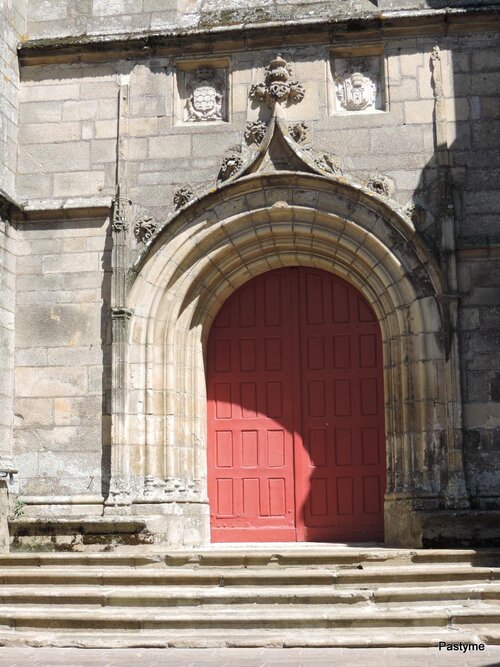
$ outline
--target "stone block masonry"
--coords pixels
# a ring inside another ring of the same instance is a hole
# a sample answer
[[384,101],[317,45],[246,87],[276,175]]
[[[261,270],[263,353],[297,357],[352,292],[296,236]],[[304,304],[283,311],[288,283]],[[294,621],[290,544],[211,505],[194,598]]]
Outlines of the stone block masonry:
[[22,494],[47,495],[102,494],[103,475],[102,456],[109,444],[109,388],[104,385],[109,373],[110,335],[108,321],[110,284],[109,220],[70,219],[65,221],[32,223],[19,226],[19,271],[22,278],[17,295],[16,380],[16,449],[23,472],[20,478],[20,490]]

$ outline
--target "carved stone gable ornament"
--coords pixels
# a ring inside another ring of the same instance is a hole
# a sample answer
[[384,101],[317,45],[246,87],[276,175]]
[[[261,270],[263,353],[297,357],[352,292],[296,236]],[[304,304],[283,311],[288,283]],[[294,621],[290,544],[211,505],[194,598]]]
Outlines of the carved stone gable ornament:
[[270,108],[277,102],[284,106],[300,102],[304,97],[305,92],[303,86],[292,79],[292,67],[279,53],[271,62],[265,70],[265,79],[263,83],[255,84],[251,87],[249,95],[251,99],[263,102]]
[[376,108],[377,96],[377,83],[375,77],[368,69],[367,65],[363,61],[357,60],[349,64],[340,72],[336,74],[335,78],[336,94],[338,102],[339,110],[350,111],[362,111]]
[[194,73],[186,73],[186,113],[185,120],[191,122],[198,122],[223,120],[224,108],[225,83],[224,78],[216,69],[206,66],[198,68]]

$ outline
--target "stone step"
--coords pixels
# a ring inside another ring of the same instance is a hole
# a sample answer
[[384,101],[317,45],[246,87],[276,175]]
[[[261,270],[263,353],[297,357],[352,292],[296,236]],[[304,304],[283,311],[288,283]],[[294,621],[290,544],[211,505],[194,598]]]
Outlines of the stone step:
[[37,628],[68,631],[83,629],[126,631],[161,631],[169,629],[209,630],[258,630],[263,629],[284,631],[299,628],[335,629],[342,628],[396,629],[414,627],[466,629],[466,626],[489,626],[493,630],[500,621],[500,607],[495,608],[452,606],[436,609],[405,609],[395,608],[382,610],[374,608],[328,609],[261,609],[249,604],[235,609],[181,609],[157,607],[136,608],[126,611],[122,608],[110,607],[92,609],[62,605],[20,607],[3,605],[0,611],[0,626],[20,630],[28,630]]
[[471,643],[500,644],[500,632],[486,628],[479,631],[460,631],[444,629],[435,629],[425,632],[421,628],[409,628],[403,632],[345,630],[339,631],[308,629],[305,633],[295,630],[291,632],[276,632],[264,630],[257,632],[225,631],[183,631],[152,633],[142,631],[137,633],[123,632],[51,632],[38,630],[34,632],[0,632],[0,646],[68,647],[103,648],[241,648],[250,647],[293,648],[319,648],[340,647],[349,648],[376,647],[380,648],[391,647],[407,648],[412,647],[436,647],[439,641],[451,643]]
[[436,549],[422,550],[414,550],[365,548],[343,549],[336,546],[312,548],[293,547],[268,549],[258,545],[252,545],[252,550],[245,548],[218,549],[210,548],[193,552],[177,551],[164,554],[96,553],[41,553],[37,554],[25,553],[0,554],[0,568],[9,567],[59,567],[69,565],[73,567],[158,567],[165,566],[188,567],[231,567],[304,566],[310,567],[332,565],[351,565],[373,563],[379,564],[446,563],[459,563],[477,566],[493,566],[500,563],[500,549],[489,549],[475,550],[471,549],[453,550]]
[[70,568],[49,569],[41,568],[0,568],[0,584],[44,585],[49,584],[84,585],[150,585],[243,586],[302,585],[371,586],[379,584],[403,583],[407,586],[419,586],[445,582],[475,582],[500,581],[500,568],[473,567],[469,565],[432,565],[422,564],[407,566],[359,566],[351,568],[341,567],[336,569],[320,568],[303,569],[291,568],[260,569],[256,568],[229,569],[209,568],[118,568],[108,567],[104,569]]
[[338,589],[332,586],[266,587],[262,590],[249,587],[233,587],[196,588],[164,586],[149,587],[111,586],[79,586],[74,590],[68,590],[68,586],[47,585],[33,591],[31,587],[0,586],[0,604],[9,605],[62,605],[142,607],[146,606],[169,607],[212,605],[244,605],[250,602],[255,605],[311,605],[398,604],[404,603],[445,605],[450,602],[454,603],[463,602],[474,603],[484,601],[492,603],[500,601],[500,584],[488,583],[481,586],[476,585],[412,587],[382,587],[375,589]]
[[89,646],[206,646],[435,646],[438,641],[475,641],[484,636],[491,643],[500,642],[500,550],[411,551],[370,548],[343,549],[336,547],[300,548],[267,546],[250,551],[247,547],[226,549],[209,548],[192,553],[179,551],[162,554],[60,554],[8,554],[0,556],[0,645]]

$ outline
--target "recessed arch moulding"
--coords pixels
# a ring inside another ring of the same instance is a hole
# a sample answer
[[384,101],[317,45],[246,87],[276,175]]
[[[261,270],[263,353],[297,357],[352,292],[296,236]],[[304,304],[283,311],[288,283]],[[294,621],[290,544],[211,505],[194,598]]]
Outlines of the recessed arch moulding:
[[157,540],[175,546],[204,544],[210,541],[206,469],[206,412],[205,351],[211,325],[222,304],[240,285],[263,272],[285,266],[310,266],[328,270],[353,284],[371,304],[380,321],[383,338],[387,443],[386,543],[412,545],[418,542],[413,516],[420,511],[466,507],[462,459],[459,398],[445,393],[447,387],[456,387],[456,381],[443,381],[457,366],[443,337],[442,280],[438,267],[408,219],[387,200],[339,178],[335,181],[320,175],[283,172],[243,176],[182,209],[147,247],[130,274],[126,308],[131,312],[122,364],[125,397],[123,413],[113,415],[115,438],[112,451],[112,479],[107,511],[149,516]]

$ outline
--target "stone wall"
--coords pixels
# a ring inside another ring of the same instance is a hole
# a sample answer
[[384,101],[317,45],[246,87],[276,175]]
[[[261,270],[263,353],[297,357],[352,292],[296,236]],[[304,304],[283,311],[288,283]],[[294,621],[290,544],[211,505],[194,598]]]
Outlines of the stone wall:
[[4,191],[10,198],[14,199],[15,191],[16,157],[17,147],[18,113],[19,69],[17,54],[17,44],[26,31],[26,0],[0,0],[0,192]]
[[460,313],[463,386],[466,466],[469,488],[474,504],[481,508],[500,507],[500,457],[500,338],[498,331],[500,320],[500,268],[498,212],[500,208],[500,114],[497,103],[500,90],[500,39],[498,34],[470,36],[467,44],[458,39],[453,47],[454,83],[458,116],[452,150],[457,206],[458,230],[458,261],[460,300]]
[[115,176],[118,90],[115,65],[83,66],[76,65],[68,67],[28,68],[23,71],[23,85],[21,91],[21,128],[19,136],[19,146],[17,188],[20,200],[55,200],[81,196],[94,197],[114,193]]
[[[14,382],[14,331],[15,309],[16,269],[15,242],[15,234],[7,219],[2,214],[2,209],[0,205],[0,370],[0,470],[12,465],[13,433],[13,404]],[[0,498],[0,516],[2,513],[2,502]]]
[[109,466],[109,410],[109,334],[107,319],[109,311],[110,267],[108,221],[104,215],[99,219],[77,218],[27,222],[19,225],[17,281],[15,439],[16,462],[20,472],[20,491],[25,494],[50,496],[101,495]]
[[[21,96],[22,131],[20,135],[18,189],[22,200],[49,198],[54,202],[74,197],[94,197],[114,193],[117,128],[117,102],[120,79],[129,82],[130,96],[125,154],[127,165],[127,185],[133,201],[152,209],[161,217],[173,209],[173,195],[180,186],[189,185],[199,192],[215,183],[224,155],[240,150],[247,122],[265,116],[248,96],[251,85],[263,80],[265,67],[276,54],[274,49],[236,52],[230,57],[207,56],[196,60],[157,58],[144,60],[134,65],[123,63],[95,65],[49,65],[24,68]],[[304,121],[309,127],[308,144],[343,157],[346,171],[366,182],[374,173],[383,172],[391,183],[391,194],[403,205],[426,189],[432,205],[431,177],[422,180],[422,172],[432,161],[434,151],[433,124],[434,99],[431,84],[430,54],[434,44],[426,40],[409,39],[384,44],[384,110],[358,114],[334,114],[333,72],[336,54],[326,46],[288,49],[286,54],[293,66],[294,75],[306,89],[306,96],[301,104],[286,110],[290,123]],[[204,64],[229,70],[229,117],[227,122],[205,123],[187,123],[181,118],[185,104],[182,91],[181,76],[184,68]],[[378,60],[383,55],[380,48],[378,53],[367,55],[369,59]],[[454,105],[450,99],[449,108],[451,124],[454,117]],[[397,130],[398,142],[392,141]]]

